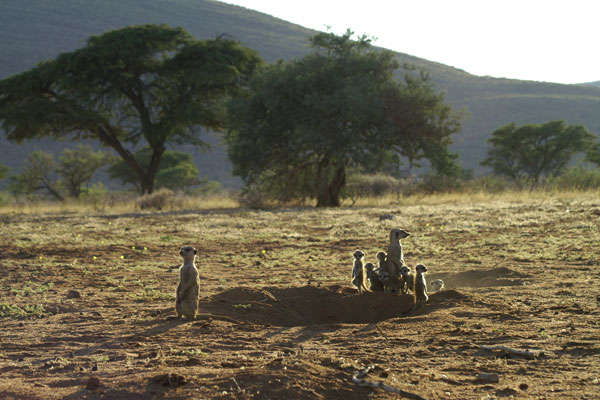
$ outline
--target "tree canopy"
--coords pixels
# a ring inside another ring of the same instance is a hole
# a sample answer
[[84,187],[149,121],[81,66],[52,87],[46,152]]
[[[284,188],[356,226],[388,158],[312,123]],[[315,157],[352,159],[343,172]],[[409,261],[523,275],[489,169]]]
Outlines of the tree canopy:
[[516,182],[526,181],[533,185],[538,184],[541,178],[553,174],[559,174],[568,164],[576,153],[584,151],[588,148],[593,137],[586,128],[580,125],[568,125],[563,121],[551,121],[543,124],[528,124],[518,127],[513,123],[504,126],[493,132],[492,136],[488,141],[491,145],[486,159],[481,162],[482,165],[491,167],[495,174],[506,176]]
[[[237,93],[247,79],[258,69],[262,62],[256,52],[242,46],[238,42],[221,37],[211,40],[197,41],[182,28],[172,28],[166,25],[144,25],[123,28],[88,38],[86,47],[60,55],[54,60],[46,61],[27,71],[0,81],[0,120],[9,140],[18,141],[46,136],[54,138],[93,138],[114,149],[123,160],[135,173],[143,193],[152,193],[158,166],[168,143],[191,143],[199,147],[207,146],[199,137],[199,127],[221,130],[225,123],[225,99]],[[141,142],[152,150],[149,165],[140,165],[129,149]]]
[[424,158],[429,159],[435,167],[446,168],[454,158],[447,150],[451,135],[459,130],[461,116],[443,102],[443,95],[435,92],[426,74],[406,67],[403,81],[396,80],[394,75],[399,66],[392,52],[372,50],[367,35],[352,40],[353,32],[348,31],[341,37],[330,33],[320,33],[310,39],[314,51],[303,58],[289,62],[281,61],[269,67],[251,81],[249,94],[230,102],[230,124],[227,138],[229,156],[234,166],[233,173],[243,178],[247,188],[255,186],[274,193],[282,200],[307,197],[317,198],[317,206],[335,206],[340,204],[340,192],[346,182],[346,171],[349,166],[373,165],[373,159],[388,157],[390,152],[405,157],[412,163]]

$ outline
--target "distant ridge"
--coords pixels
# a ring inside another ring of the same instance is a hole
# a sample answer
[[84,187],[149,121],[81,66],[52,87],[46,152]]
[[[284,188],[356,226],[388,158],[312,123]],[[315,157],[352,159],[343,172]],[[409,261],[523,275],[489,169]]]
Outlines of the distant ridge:
[[[300,57],[308,53],[307,40],[315,31],[248,9],[212,0],[104,0],[100,1],[78,0],[1,0],[0,5],[0,79],[31,68],[42,60],[55,58],[60,52],[71,51],[84,45],[88,36],[130,25],[152,23],[183,27],[198,39],[211,38],[219,34],[227,34],[256,50],[269,62]],[[453,150],[459,153],[463,166],[480,172],[479,162],[484,158],[487,149],[486,140],[496,128],[511,122],[519,124],[544,122],[561,118],[571,124],[582,124],[596,134],[600,131],[600,82],[578,85],[567,85],[473,76],[462,70],[412,56],[398,53],[399,60],[417,65],[429,70],[438,90],[444,91],[448,102],[457,108],[466,107],[471,117],[464,124],[463,132],[454,136]],[[224,149],[213,136],[214,149],[207,153],[197,153],[188,147],[183,149],[191,152],[202,174],[221,181],[226,186],[238,186],[240,181],[230,175],[230,165]],[[57,153],[67,143],[43,141],[19,145],[7,142],[2,134],[0,138],[0,162],[19,170],[25,157],[31,151],[38,148]]]
[[583,86],[595,87],[599,87],[600,89],[600,81],[594,81],[596,82],[591,82],[578,84],[578,85]]

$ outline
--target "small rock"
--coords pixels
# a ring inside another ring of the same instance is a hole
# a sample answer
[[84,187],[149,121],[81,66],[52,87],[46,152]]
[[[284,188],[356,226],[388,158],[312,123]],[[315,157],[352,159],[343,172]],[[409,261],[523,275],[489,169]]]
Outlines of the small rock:
[[519,385],[519,389],[523,391],[527,390],[529,388],[528,384],[524,383],[522,383]]
[[99,388],[101,384],[100,380],[96,377],[90,377],[87,382],[86,387],[87,390],[95,390]]
[[395,216],[391,214],[383,214],[385,215],[381,215],[379,218],[380,221],[387,220],[391,220],[395,219]]
[[499,382],[499,374],[497,373],[481,373],[478,375],[478,379],[488,382],[497,383]]
[[69,290],[66,297],[67,299],[80,298],[81,298],[81,296],[79,292],[75,290]]

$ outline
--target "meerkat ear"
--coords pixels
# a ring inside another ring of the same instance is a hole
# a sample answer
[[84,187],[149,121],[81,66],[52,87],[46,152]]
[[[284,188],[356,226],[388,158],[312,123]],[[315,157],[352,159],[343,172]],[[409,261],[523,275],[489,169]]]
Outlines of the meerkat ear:
[[198,251],[196,250],[198,249],[194,249],[194,254],[196,255]]

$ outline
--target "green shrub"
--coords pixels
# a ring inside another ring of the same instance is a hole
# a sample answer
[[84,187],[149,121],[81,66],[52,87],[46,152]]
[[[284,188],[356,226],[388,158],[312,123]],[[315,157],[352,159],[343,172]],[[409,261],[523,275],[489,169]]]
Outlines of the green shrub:
[[557,190],[572,189],[578,190],[595,189],[600,188],[600,169],[591,167],[589,164],[585,166],[579,164],[565,170],[562,174],[548,178],[546,184],[549,188]]

